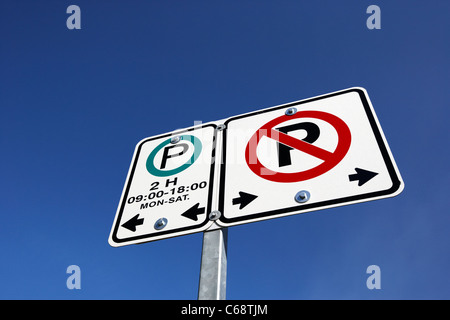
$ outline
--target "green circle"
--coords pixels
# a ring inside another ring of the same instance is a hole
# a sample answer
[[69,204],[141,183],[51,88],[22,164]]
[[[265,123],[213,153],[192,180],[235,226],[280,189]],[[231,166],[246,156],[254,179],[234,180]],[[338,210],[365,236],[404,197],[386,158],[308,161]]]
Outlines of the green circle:
[[202,145],[201,141],[197,137],[190,135],[180,135],[180,141],[183,140],[191,142],[194,146],[194,153],[187,162],[177,168],[170,170],[165,171],[158,169],[154,166],[154,159],[157,153],[164,147],[171,142],[171,138],[164,141],[155,148],[150,154],[147,159],[146,164],[147,171],[151,174],[155,176],[164,177],[180,173],[191,166],[197,159],[200,154],[202,149]]

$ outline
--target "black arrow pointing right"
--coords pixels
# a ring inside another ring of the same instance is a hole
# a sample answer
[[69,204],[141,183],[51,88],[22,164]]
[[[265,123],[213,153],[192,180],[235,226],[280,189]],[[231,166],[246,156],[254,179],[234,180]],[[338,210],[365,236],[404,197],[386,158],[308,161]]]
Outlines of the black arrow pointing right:
[[239,209],[242,209],[258,197],[258,196],[244,192],[240,191],[239,194],[240,196],[232,199],[232,203],[233,205],[240,204]]
[[136,226],[141,225],[143,224],[144,220],[143,218],[139,219],[139,213],[132,218],[123,224],[121,226],[133,232],[137,231],[136,230]]
[[349,181],[358,181],[358,186],[362,186],[363,185],[377,175],[379,174],[375,172],[373,172],[359,168],[355,168],[356,174],[353,174],[349,175]]

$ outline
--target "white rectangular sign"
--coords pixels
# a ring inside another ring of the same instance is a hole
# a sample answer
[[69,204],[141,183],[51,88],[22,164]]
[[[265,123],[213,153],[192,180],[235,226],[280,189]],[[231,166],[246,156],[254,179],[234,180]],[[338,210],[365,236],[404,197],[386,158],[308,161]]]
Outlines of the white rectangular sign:
[[223,227],[295,214],[305,212],[394,196],[400,193],[404,185],[367,94],[363,88],[353,88],[318,97],[262,110],[230,118],[225,123],[226,129],[224,133],[223,144],[224,162],[221,169],[219,209],[221,216],[217,223]]
[[207,124],[200,126],[144,139],[137,144],[108,242],[114,247],[145,242],[203,231],[212,224],[208,217],[212,204],[212,193],[214,173],[214,157],[216,138],[216,124]]

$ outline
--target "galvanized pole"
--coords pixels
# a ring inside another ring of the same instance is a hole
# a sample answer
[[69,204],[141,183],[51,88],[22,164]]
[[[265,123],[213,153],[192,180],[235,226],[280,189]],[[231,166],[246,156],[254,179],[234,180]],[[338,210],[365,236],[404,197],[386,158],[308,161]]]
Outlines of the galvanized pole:
[[218,229],[204,232],[203,239],[200,276],[198,295],[198,300],[222,300],[226,299],[226,284],[227,262],[227,252],[228,230],[227,228]]

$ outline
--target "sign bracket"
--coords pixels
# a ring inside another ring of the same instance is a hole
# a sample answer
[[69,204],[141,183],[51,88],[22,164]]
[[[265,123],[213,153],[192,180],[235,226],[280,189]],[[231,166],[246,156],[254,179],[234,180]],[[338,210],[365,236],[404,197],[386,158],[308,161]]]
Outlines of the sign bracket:
[[[223,228],[216,223],[216,220],[220,218],[221,213],[217,209],[219,205],[219,200],[218,187],[213,194],[213,210],[209,215],[209,219],[215,221],[208,229],[203,232],[203,239],[201,261],[198,296],[198,300],[224,300],[226,296],[227,253],[228,235],[228,228]],[[221,148],[217,148],[214,161],[215,169],[214,185],[218,184],[220,177],[220,167],[223,161]],[[217,146],[220,146],[222,142],[224,131],[227,128],[222,124],[217,125]]]

